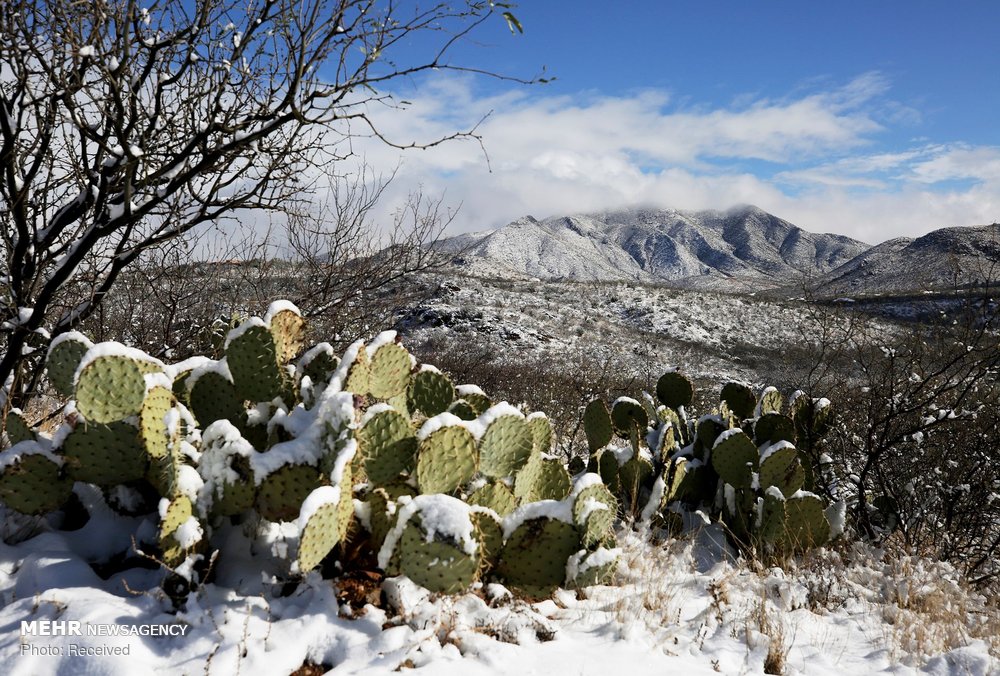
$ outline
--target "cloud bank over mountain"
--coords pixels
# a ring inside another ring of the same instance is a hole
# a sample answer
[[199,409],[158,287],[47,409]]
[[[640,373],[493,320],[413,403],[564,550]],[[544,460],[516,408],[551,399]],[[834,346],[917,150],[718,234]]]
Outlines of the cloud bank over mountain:
[[400,165],[389,197],[398,200],[417,185],[432,194],[444,193],[449,203],[462,206],[454,231],[469,231],[502,225],[527,212],[542,218],[553,215],[611,209],[634,204],[695,210],[753,203],[813,231],[835,232],[873,243],[900,236],[916,237],[940,227],[994,222],[1000,212],[1000,147],[914,137],[903,145],[886,139],[918,127],[922,112],[893,100],[889,78],[873,71],[839,84],[823,80],[804,85],[779,98],[747,93],[725,106],[705,106],[668,91],[651,89],[615,97],[587,91],[574,96],[546,95],[544,85],[499,93],[481,90],[471,78],[435,77],[415,83],[412,91],[395,93],[405,110],[386,108],[371,111],[389,138],[402,144],[432,140],[460,129],[474,129],[481,140],[452,141],[429,149],[400,152],[372,139],[355,139],[353,151],[378,167]]

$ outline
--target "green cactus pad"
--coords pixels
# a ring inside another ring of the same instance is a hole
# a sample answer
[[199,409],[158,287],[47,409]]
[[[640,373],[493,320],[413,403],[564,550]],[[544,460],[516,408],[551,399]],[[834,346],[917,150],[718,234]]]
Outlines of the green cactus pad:
[[297,313],[289,309],[283,309],[271,316],[269,327],[272,335],[276,350],[277,363],[284,364],[293,359],[302,349],[304,343],[305,329],[305,320]]
[[695,455],[699,457],[705,457],[705,453],[699,451],[709,450],[713,447],[716,440],[721,433],[725,431],[724,426],[717,420],[713,417],[705,417],[697,423],[695,442],[696,450]]
[[103,356],[93,360],[83,368],[79,375],[76,389],[77,409],[90,422],[107,423],[138,414],[142,407],[146,391],[143,368],[139,361],[121,356]]
[[686,499],[688,496],[685,491],[687,477],[690,460],[686,458],[678,458],[671,461],[667,466],[663,475],[665,486],[662,504],[665,505],[677,500]]
[[610,413],[604,401],[600,400],[593,400],[586,406],[583,417],[584,429],[590,451],[594,452],[604,448],[612,439],[613,431]]
[[768,453],[760,463],[759,476],[759,485],[762,491],[774,485],[779,488],[785,497],[789,497],[802,487],[805,477],[804,471],[798,459],[798,452],[792,445],[784,445]]
[[513,511],[517,505],[517,499],[512,491],[504,483],[496,482],[483,485],[468,496],[467,502],[472,505],[478,505],[492,510],[502,517]]
[[340,501],[338,505],[338,521],[339,537],[341,541],[346,541],[354,520],[354,492],[353,492],[355,481],[352,468],[348,463],[345,467],[341,475],[339,483],[341,490],[340,497]]
[[[384,488],[376,488],[368,493],[365,501],[368,506],[370,531],[373,550],[377,552],[382,546],[388,533],[392,528],[395,522],[395,505]],[[392,508],[389,507],[392,502]]]
[[532,433],[524,419],[516,415],[501,415],[494,419],[486,429],[480,441],[480,471],[487,476],[497,478],[512,476],[526,464],[532,453],[533,445]]
[[389,343],[379,347],[371,358],[370,393],[376,398],[385,400],[405,392],[410,384],[412,365],[411,355],[402,347],[394,343]]
[[63,338],[50,349],[46,362],[46,372],[51,383],[59,394],[66,397],[74,396],[74,385],[73,378],[78,367],[87,351],[92,347],[92,343],[81,336],[80,339],[74,338]]
[[603,548],[596,551],[587,552],[582,550],[573,555],[575,562],[576,574],[569,582],[571,588],[581,589],[586,587],[612,583],[618,568],[618,557],[613,555],[609,556],[609,551]]
[[458,593],[466,590],[477,577],[480,566],[479,554],[470,555],[449,541],[440,539],[429,539],[427,534],[419,523],[419,517],[415,516],[408,521],[396,548],[402,573],[418,584],[434,592],[443,593]]
[[460,419],[470,421],[476,419],[478,415],[473,407],[463,399],[457,399],[448,407],[448,412],[460,418]]
[[617,494],[620,488],[619,467],[617,457],[609,449],[601,452],[598,458],[598,471],[604,483],[613,492]]
[[362,345],[355,356],[353,362],[348,365],[347,372],[343,387],[345,391],[351,392],[358,395],[365,395],[369,394],[371,383],[371,365],[366,348]]
[[268,475],[258,487],[255,506],[258,512],[263,518],[274,522],[295,520],[299,514],[302,503],[311,492],[322,485],[322,476],[316,467],[308,465],[286,465]]
[[660,377],[657,383],[656,390],[657,398],[666,406],[674,410],[691,405],[693,394],[693,387],[690,380],[678,372],[667,372]]
[[190,385],[188,396],[191,411],[202,429],[206,428],[213,422],[220,420],[228,420],[237,427],[244,427],[245,412],[242,402],[233,383],[220,373],[213,371],[208,371],[200,374]]
[[527,597],[547,598],[554,590],[565,582],[567,559],[580,549],[580,538],[575,527],[562,521],[542,517],[526,520],[513,531],[502,549],[496,571],[506,586],[514,588]]
[[297,365],[300,376],[309,377],[314,385],[319,385],[328,383],[332,375],[336,371],[340,360],[333,353],[333,348],[326,342],[313,348],[302,357]]
[[174,407],[175,401],[172,391],[161,386],[151,388],[142,404],[139,414],[139,431],[147,452],[151,458],[157,459],[166,457],[172,444],[176,443],[180,433],[180,429],[168,429],[167,416]]
[[258,402],[268,402],[282,395],[285,390],[285,383],[279,364],[277,349],[271,332],[265,326],[256,324],[245,328],[241,326],[233,331],[225,349],[226,361],[239,397],[243,400]]
[[553,432],[550,420],[544,415],[533,414],[527,417],[527,422],[532,438],[533,448],[535,452],[544,453],[548,453],[552,450],[553,442]]
[[417,446],[416,436],[408,418],[392,409],[377,413],[368,419],[358,433],[358,438],[368,480],[377,485],[384,485],[413,468]]
[[780,543],[785,531],[785,501],[766,491],[761,504],[760,524],[757,535],[763,540],[771,544]]
[[160,545],[162,552],[163,562],[169,567],[175,567],[181,564],[187,556],[188,550],[184,549],[175,536],[178,529],[194,515],[193,504],[187,496],[179,496],[172,500],[168,506],[160,524]]
[[793,421],[788,417],[782,414],[773,412],[764,414],[757,419],[753,428],[755,442],[759,445],[769,444],[784,440],[794,443],[795,433]]
[[417,455],[416,470],[417,483],[422,494],[451,493],[468,482],[476,472],[478,456],[474,437],[467,429],[457,426],[447,426],[434,431],[419,443]]
[[569,495],[571,488],[571,477],[561,461],[555,458],[543,458],[535,484],[534,494],[538,500],[561,500]]
[[831,528],[830,524],[825,515],[823,501],[815,495],[800,493],[785,500],[785,531],[784,540],[787,547],[793,550],[802,550],[810,547],[823,545],[829,540]]
[[476,510],[470,513],[470,517],[473,523],[477,540],[479,545],[479,555],[481,575],[492,569],[498,561],[503,544],[503,534],[501,522],[493,515],[488,512]]
[[[21,451],[18,457],[5,467],[0,476],[0,499],[6,506],[23,514],[38,515],[54,511],[64,504],[72,492],[73,481],[65,477],[58,464],[42,453],[23,452],[24,447],[32,444],[32,442],[23,442],[17,449]],[[13,447],[6,452],[16,449]]]
[[113,422],[106,425],[96,423],[80,424],[67,436],[63,444],[66,466],[71,477],[75,480],[106,487],[137,480],[144,477],[148,467],[149,458],[135,427],[125,422]]
[[575,497],[573,505],[573,517],[575,523],[582,533],[582,544],[586,547],[592,547],[601,542],[613,534],[613,527],[618,508],[618,501],[603,484],[592,484],[579,492]]
[[432,417],[448,410],[456,395],[455,388],[450,379],[442,373],[432,370],[421,370],[413,376],[408,393],[409,407],[411,411],[419,411],[428,417]]
[[744,384],[736,382],[730,382],[723,386],[720,398],[728,407],[730,411],[740,419],[745,419],[753,417],[757,400],[751,388]]
[[772,387],[768,387],[762,392],[756,412],[758,416],[764,415],[768,413],[779,413],[783,404],[783,398],[776,388]]
[[642,457],[634,456],[619,467],[619,479],[622,492],[626,495],[631,506],[637,505],[642,487],[653,474],[654,470],[651,462]]
[[736,488],[748,488],[751,484],[752,474],[756,469],[759,458],[759,451],[747,435],[741,431],[732,431],[725,437],[716,442],[711,451],[711,460],[713,468],[725,482]]
[[491,400],[485,395],[477,391],[473,391],[467,386],[459,386],[456,396],[458,396],[468,404],[475,413],[476,418],[483,413],[493,405]]
[[32,441],[36,439],[34,432],[32,431],[19,411],[12,409],[6,416],[4,430],[12,446],[23,441]]
[[636,401],[625,398],[620,398],[614,402],[611,412],[612,425],[616,434],[623,438],[629,439],[631,430],[636,429],[644,433],[648,424],[648,419],[644,408]]
[[[339,501],[321,504],[309,517],[303,527],[299,542],[298,559],[299,572],[305,573],[315,568],[330,551],[340,542]],[[311,493],[310,498],[317,496],[333,490],[331,487],[322,487]],[[334,491],[339,495],[340,491]]]

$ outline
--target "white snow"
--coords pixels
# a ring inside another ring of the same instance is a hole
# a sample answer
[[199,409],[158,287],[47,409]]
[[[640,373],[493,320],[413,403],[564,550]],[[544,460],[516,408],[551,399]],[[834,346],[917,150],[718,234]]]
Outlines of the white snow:
[[304,530],[309,521],[319,509],[331,504],[335,505],[338,504],[341,498],[341,487],[338,485],[322,486],[313,490],[306,498],[301,505],[300,512],[296,522],[299,529]]
[[351,393],[335,391],[328,387],[321,395],[319,400],[314,408],[304,413],[308,418],[308,423],[302,430],[301,434],[294,439],[276,444],[265,453],[254,454],[251,458],[251,466],[254,473],[256,485],[260,485],[269,474],[286,465],[316,465],[322,455],[334,451],[333,444],[336,440],[329,430],[346,429],[354,426],[354,399]]
[[503,518],[502,524],[504,541],[511,537],[514,531],[526,521],[537,518],[544,518],[555,519],[574,525],[573,512],[573,500],[572,496],[560,501],[552,500],[543,500],[524,504]]
[[372,358],[378,350],[380,348],[385,345],[395,343],[397,336],[397,332],[393,330],[380,332],[366,347],[366,351],[369,358]]
[[196,517],[191,516],[177,528],[173,535],[178,544],[182,549],[189,550],[202,540],[204,533],[203,528]]
[[162,370],[166,367],[163,362],[150,356],[140,349],[129,347],[115,341],[108,341],[92,345],[84,355],[74,374],[73,380],[74,384],[78,381],[79,376],[86,367],[98,359],[105,357],[118,357],[153,364]]
[[276,300],[270,304],[262,320],[265,325],[269,327],[274,316],[283,311],[288,311],[300,317],[302,316],[301,310],[295,305],[289,301],[285,300]]
[[739,428],[733,428],[724,431],[719,435],[713,445],[713,449],[718,446],[725,441],[732,437],[745,433]]
[[[594,566],[618,557],[617,586],[599,586],[532,605],[516,599],[502,584],[488,583],[478,594],[433,595],[404,578],[390,578],[382,585],[390,607],[341,608],[335,585],[311,574],[289,595],[278,595],[272,586],[275,557],[297,536],[294,524],[268,524],[267,545],[251,556],[240,553],[246,542],[239,528],[232,529],[217,563],[218,578],[194,592],[185,609],[173,614],[157,589],[162,573],[135,568],[100,579],[86,562],[94,548],[129,547],[132,533],[145,543],[157,538],[149,520],[124,518],[101,506],[100,490],[82,492],[81,499],[93,510],[91,521],[77,531],[49,531],[15,545],[0,543],[0,654],[7,656],[4,671],[15,676],[62,673],[139,674],[290,674],[308,660],[347,675],[386,676],[411,671],[439,676],[495,676],[499,674],[683,674],[687,675],[762,674],[768,647],[778,640],[788,676],[841,676],[849,674],[993,676],[1000,667],[989,651],[998,642],[979,621],[990,612],[988,599],[961,589],[955,571],[942,564],[914,559],[894,561],[859,545],[810,555],[808,565],[792,562],[784,572],[733,564],[719,544],[719,529],[707,528],[694,538],[650,544],[644,532],[621,531],[618,550],[599,551],[579,563]],[[176,628],[174,636],[21,636],[21,621],[62,620],[130,627],[157,625]],[[946,624],[922,607],[966,607],[970,618]],[[67,656],[71,643],[99,651],[118,646],[129,655]],[[30,647],[55,646],[63,655],[31,654]],[[767,634],[754,621],[762,612],[776,628]]]

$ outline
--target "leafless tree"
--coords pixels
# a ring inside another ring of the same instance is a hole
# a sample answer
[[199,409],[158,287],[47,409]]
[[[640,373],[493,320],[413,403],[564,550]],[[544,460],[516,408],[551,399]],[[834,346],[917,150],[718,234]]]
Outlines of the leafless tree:
[[[380,0],[201,0],[140,3],[133,0],[4,2],[0,14],[0,266],[0,384],[16,403],[37,384],[39,360],[50,337],[76,327],[95,312],[122,274],[147,251],[204,224],[247,217],[248,212],[304,213],[310,186],[301,182],[322,147],[324,164],[350,153],[349,139],[363,134],[399,147],[419,147],[410,139],[388,138],[374,121],[372,111],[379,106],[402,106],[390,92],[393,82],[432,69],[473,70],[451,63],[452,48],[485,22],[498,17],[517,27],[504,2],[469,0],[421,5]],[[475,136],[472,129],[446,137]],[[447,139],[438,138],[424,141],[425,147]]]

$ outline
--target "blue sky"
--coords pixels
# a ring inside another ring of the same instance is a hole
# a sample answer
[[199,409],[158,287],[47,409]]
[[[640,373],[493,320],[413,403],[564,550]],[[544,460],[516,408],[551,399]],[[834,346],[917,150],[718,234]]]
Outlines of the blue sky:
[[479,127],[490,163],[476,143],[453,143],[401,157],[374,145],[364,151],[376,168],[402,163],[392,192],[398,197],[417,186],[461,208],[454,229],[473,230],[495,227],[527,213],[541,217],[639,204],[684,208],[721,208],[751,202],[810,230],[844,233],[872,243],[896,236],[915,236],[938,227],[1000,221],[1000,2],[855,1],[821,2],[785,1],[611,2],[538,0],[515,9],[525,34],[512,36],[500,19],[455,50],[453,62],[526,77],[542,72],[557,79],[548,84],[528,86],[446,73],[409,81],[395,92],[413,104],[402,113],[383,116],[382,125],[398,139],[426,140],[489,117]]

